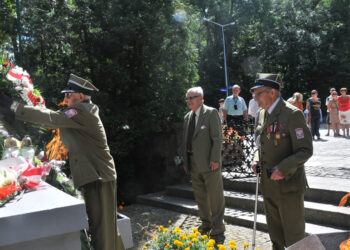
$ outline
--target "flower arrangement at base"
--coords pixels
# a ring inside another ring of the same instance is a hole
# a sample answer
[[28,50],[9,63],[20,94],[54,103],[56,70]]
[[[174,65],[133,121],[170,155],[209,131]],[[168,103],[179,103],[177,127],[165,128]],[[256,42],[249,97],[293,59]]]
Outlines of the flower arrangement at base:
[[[143,246],[143,249],[156,250],[173,250],[177,249],[190,250],[212,250],[217,249],[219,250],[234,249],[238,250],[236,242],[232,241],[229,241],[229,248],[222,244],[216,244],[215,240],[204,234],[203,235],[199,232],[197,228],[193,228],[189,231],[182,231],[179,227],[175,227],[171,226],[168,228],[161,225],[157,228],[157,232],[151,241]],[[248,250],[248,243],[243,243],[242,250]]]

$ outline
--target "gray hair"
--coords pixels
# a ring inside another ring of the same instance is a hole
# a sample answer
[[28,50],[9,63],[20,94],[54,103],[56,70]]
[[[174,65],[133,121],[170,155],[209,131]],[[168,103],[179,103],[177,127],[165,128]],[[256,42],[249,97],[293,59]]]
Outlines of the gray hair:
[[204,96],[203,91],[204,90],[200,87],[193,87],[189,89],[188,88],[186,95],[189,93],[194,93],[200,95],[200,96]]
[[234,85],[233,85],[232,89],[236,88],[240,89],[240,86],[236,84]]

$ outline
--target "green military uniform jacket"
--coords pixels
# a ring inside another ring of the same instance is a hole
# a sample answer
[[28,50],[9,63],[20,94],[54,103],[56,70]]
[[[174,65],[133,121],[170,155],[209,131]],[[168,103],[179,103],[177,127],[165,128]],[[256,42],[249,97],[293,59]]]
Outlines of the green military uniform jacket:
[[104,182],[116,180],[116,173],[113,159],[110,153],[104,128],[99,116],[99,110],[97,106],[90,101],[83,101],[85,102],[76,103],[59,111],[55,111],[48,109],[26,106],[19,104],[16,110],[16,119],[41,125],[50,128],[60,128],[61,139],[63,143],[69,150],[69,162],[73,179],[74,185],[77,188],[94,181],[98,180]]
[[[301,193],[305,191],[307,184],[304,167],[304,163],[312,156],[313,150],[311,133],[306,123],[303,113],[297,108],[286,102],[281,98],[272,112],[265,121],[265,114],[266,110],[260,109],[257,122],[256,133],[260,146],[260,150],[255,153],[254,161],[260,161],[262,168],[261,188],[265,197],[272,197],[285,194],[290,192]],[[283,180],[275,181],[268,178],[266,169],[273,169],[276,165],[281,172],[285,175]]]
[[[192,148],[194,161],[196,165],[196,169],[200,172],[206,172],[210,171],[210,161],[221,163],[222,135],[222,131],[220,119],[218,112],[215,108],[209,107],[203,104],[200,108],[200,114],[195,129],[192,141]],[[188,128],[192,112],[192,110],[186,114],[184,118],[183,137],[183,144],[182,148],[185,166],[190,166],[188,160],[187,153],[187,136]]]

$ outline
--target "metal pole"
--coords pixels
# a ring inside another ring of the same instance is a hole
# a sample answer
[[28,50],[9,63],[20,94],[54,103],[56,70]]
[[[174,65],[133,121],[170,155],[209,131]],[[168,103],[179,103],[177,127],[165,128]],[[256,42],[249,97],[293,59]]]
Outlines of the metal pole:
[[22,49],[21,32],[21,28],[20,11],[20,0],[16,0],[16,4],[17,18],[17,28],[19,44],[19,65],[23,67],[23,53]]
[[224,31],[224,26],[221,26],[222,30],[223,42],[224,58],[224,64],[225,72],[225,76],[226,92],[226,98],[228,95],[228,82],[227,71],[226,56],[225,42]]
[[252,246],[252,250],[256,249],[255,248],[256,242],[255,243],[256,237],[256,229],[257,213],[258,197],[258,188],[260,176],[260,174],[259,172],[256,178],[256,187],[255,200],[254,217],[253,231]]

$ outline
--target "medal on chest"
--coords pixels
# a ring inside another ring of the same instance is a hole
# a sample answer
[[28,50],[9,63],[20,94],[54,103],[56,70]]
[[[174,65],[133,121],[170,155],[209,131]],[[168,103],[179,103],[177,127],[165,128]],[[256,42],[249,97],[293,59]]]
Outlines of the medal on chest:
[[272,124],[267,127],[267,137],[268,141],[271,137],[272,134],[273,136],[274,142],[274,146],[278,146],[279,142],[279,141],[281,138],[281,132],[280,134],[281,129],[281,125],[276,122],[278,121],[276,121],[272,123]]

